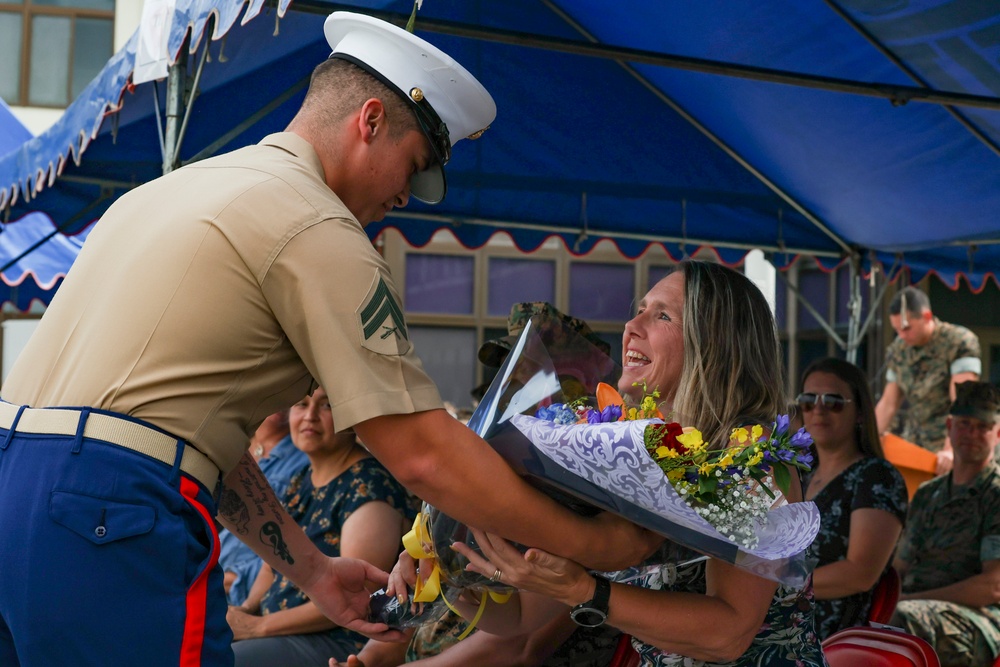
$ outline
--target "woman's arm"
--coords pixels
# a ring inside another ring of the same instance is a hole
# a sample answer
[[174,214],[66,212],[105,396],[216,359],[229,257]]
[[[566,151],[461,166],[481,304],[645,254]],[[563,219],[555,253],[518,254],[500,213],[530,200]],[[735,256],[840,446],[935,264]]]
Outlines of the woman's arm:
[[259,612],[262,599],[273,582],[274,578],[274,574],[272,569],[267,563],[263,563],[257,577],[254,582],[241,608],[247,612],[255,614]]
[[874,587],[892,554],[902,530],[902,524],[898,518],[887,511],[871,508],[861,508],[851,512],[847,555],[844,559],[816,568],[812,577],[816,599],[834,599],[870,590]]
[[[706,566],[706,594],[682,593],[649,590],[634,586],[612,584],[607,623],[647,643],[668,651],[705,661],[731,661],[743,654],[759,631],[773,598],[777,584],[750,574],[731,565],[710,559]],[[503,581],[551,598],[571,607],[591,599],[596,586],[593,576],[574,562],[534,549],[529,549],[523,556],[508,543],[497,537],[474,531],[477,542],[488,560],[483,559],[462,544],[455,547],[472,562],[471,569],[487,576],[498,568],[503,572]],[[521,622],[533,615],[531,598],[521,595]]]
[[[370,501],[360,506],[344,521],[339,533],[341,555],[366,561],[378,567],[388,568],[394,561],[400,545],[404,522],[402,514],[383,501]],[[331,629],[338,626],[331,621],[311,602],[260,616],[252,616],[236,608],[231,608],[228,617],[236,640],[242,639],[312,633]],[[257,591],[262,579],[259,575],[250,596],[258,608],[266,588]]]

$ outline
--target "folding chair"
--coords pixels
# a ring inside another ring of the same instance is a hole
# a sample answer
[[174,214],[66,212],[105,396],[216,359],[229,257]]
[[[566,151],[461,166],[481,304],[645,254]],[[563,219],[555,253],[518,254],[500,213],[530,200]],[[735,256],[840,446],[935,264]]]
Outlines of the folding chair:
[[868,619],[869,622],[884,624],[888,623],[894,613],[900,594],[901,581],[898,573],[891,565],[877,582],[873,591],[872,605]]
[[640,663],[640,657],[631,644],[631,636],[623,633],[620,637],[614,653],[610,662],[609,667],[637,667]]
[[842,630],[828,637],[823,643],[823,650],[830,667],[940,667],[940,662],[932,646],[923,639],[892,628],[882,627],[855,627]]

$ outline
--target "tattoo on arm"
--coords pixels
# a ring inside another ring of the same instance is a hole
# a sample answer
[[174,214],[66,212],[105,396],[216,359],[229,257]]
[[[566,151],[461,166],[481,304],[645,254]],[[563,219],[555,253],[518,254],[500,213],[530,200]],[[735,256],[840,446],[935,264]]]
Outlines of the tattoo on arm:
[[276,523],[270,521],[263,524],[260,531],[260,538],[263,543],[272,547],[276,555],[290,564],[294,564],[294,559],[289,552],[287,545],[283,539],[280,526]]
[[224,487],[221,496],[219,506],[219,513],[227,520],[236,527],[237,532],[241,535],[246,535],[248,532],[249,514],[249,509],[239,494],[231,488]]

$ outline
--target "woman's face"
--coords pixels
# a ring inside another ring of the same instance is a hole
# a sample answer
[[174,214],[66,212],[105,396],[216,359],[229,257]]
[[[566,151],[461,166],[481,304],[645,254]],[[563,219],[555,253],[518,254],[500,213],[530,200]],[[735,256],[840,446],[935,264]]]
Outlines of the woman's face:
[[623,339],[622,375],[618,386],[620,393],[629,395],[634,399],[641,399],[643,391],[641,385],[637,387],[633,385],[644,381],[648,391],[659,390],[662,400],[671,401],[676,392],[683,366],[683,340],[682,317],[685,295],[683,271],[676,271],[657,283],[639,303],[636,315],[626,324]]
[[291,407],[289,414],[290,433],[294,444],[307,455],[328,451],[334,448],[337,443],[329,400],[325,391],[321,388],[317,388],[311,396],[306,396]]
[[838,412],[819,402],[811,406],[799,406],[804,426],[819,446],[834,447],[853,444],[857,445],[855,438],[858,415],[858,407],[848,383],[833,374],[825,372],[814,372],[807,376],[803,384],[802,393],[819,395],[824,394],[835,394],[851,401],[843,405],[842,409]]

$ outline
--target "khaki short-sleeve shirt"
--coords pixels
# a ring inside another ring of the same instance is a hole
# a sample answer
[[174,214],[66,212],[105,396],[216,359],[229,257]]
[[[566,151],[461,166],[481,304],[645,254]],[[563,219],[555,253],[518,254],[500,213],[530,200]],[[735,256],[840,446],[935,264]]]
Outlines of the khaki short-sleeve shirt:
[[3,387],[4,400],[35,407],[88,406],[138,417],[189,441],[215,461],[224,473],[235,467],[257,425],[269,415],[306,395],[315,380],[329,393],[336,428],[343,429],[379,415],[424,411],[442,406],[438,393],[413,352],[397,293],[385,262],[372,246],[361,225],[325,183],[321,162],[309,143],[292,133],[267,136],[260,144],[185,167],[135,189],[118,200],[99,221]]

